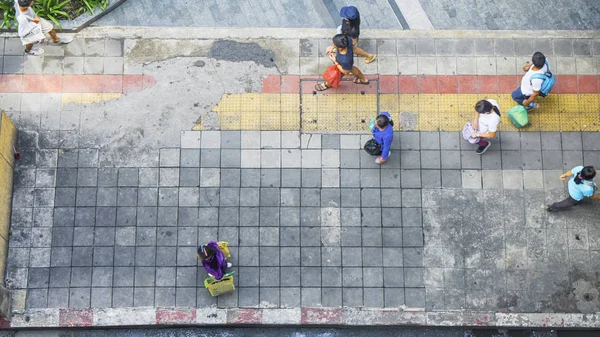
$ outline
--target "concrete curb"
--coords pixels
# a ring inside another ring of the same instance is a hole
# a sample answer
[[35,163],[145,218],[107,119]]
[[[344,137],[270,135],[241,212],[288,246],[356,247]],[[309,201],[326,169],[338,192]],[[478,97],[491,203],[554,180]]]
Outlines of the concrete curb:
[[[85,38],[98,38],[103,37],[120,38],[173,39],[181,40],[192,39],[296,39],[321,38],[331,38],[334,33],[334,29],[300,28],[264,28],[258,29],[236,28],[188,27],[88,27],[78,35]],[[508,39],[517,38],[527,39],[532,38],[536,39],[547,38],[600,39],[600,31],[567,31],[563,30],[547,31],[486,31],[474,30],[470,31],[456,30],[365,30],[360,37],[369,39],[376,38],[380,39],[393,38],[469,38],[473,39],[486,38]],[[0,36],[12,36],[15,34],[3,32]]]
[[[62,33],[76,33],[89,26],[127,1],[128,0],[109,0],[109,3],[103,12],[100,7],[96,7],[94,11],[95,14],[91,15],[86,12],[72,20],[58,20],[62,28],[58,31]],[[6,29],[0,29],[1,35],[9,34],[5,36],[15,36],[17,31],[14,29]]]
[[109,308],[61,309],[34,309],[19,313],[14,313],[11,322],[0,321],[0,326],[8,328],[102,327],[117,327],[175,325],[198,326],[222,325],[295,325],[330,326],[424,326],[455,327],[460,326],[518,328],[600,328],[600,314],[536,313],[506,313],[463,311],[428,312],[411,309],[351,308],[295,308],[285,309],[263,308],[240,308],[224,309],[212,307],[204,308],[193,308],[137,307],[135,308]]

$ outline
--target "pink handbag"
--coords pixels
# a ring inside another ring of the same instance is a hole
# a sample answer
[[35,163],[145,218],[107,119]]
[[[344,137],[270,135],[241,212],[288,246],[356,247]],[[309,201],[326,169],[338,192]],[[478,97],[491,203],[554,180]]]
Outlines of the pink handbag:
[[473,133],[475,133],[475,131],[473,127],[471,122],[467,122],[464,127],[462,131],[462,135],[465,140],[472,144],[476,144],[479,143],[480,139],[479,137],[475,138],[472,137]]

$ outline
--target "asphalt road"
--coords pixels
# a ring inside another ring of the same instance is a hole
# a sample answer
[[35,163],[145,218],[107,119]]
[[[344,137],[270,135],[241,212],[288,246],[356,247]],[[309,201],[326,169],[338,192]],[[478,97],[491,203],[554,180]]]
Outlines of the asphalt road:
[[361,29],[424,29],[453,30],[581,30],[600,29],[600,22],[597,18],[600,13],[600,3],[595,0],[551,0],[531,2],[518,0],[481,1],[473,0],[355,0],[351,2],[340,0],[287,0],[275,1],[263,0],[229,1],[211,0],[194,1],[184,0],[158,1],[153,0],[129,0],[122,5],[98,21],[93,25],[106,26],[206,27],[259,27],[282,28],[334,28],[342,22],[338,14],[341,7],[351,4],[359,8],[361,15]]
[[554,330],[509,330],[487,329],[473,329],[457,328],[453,329],[441,328],[365,328],[361,327],[343,328],[263,328],[168,328],[132,329],[76,330],[40,330],[12,332],[0,332],[0,337],[135,337],[139,336],[162,337],[239,337],[250,336],[273,337],[399,337],[576,337],[586,337],[597,336],[600,332],[565,331],[561,332]]

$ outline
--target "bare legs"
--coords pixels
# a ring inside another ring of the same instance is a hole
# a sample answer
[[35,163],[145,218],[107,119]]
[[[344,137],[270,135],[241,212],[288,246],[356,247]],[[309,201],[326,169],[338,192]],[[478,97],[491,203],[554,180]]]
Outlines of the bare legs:
[[60,39],[57,35],[54,29],[53,29],[48,32],[48,33],[51,37],[54,42],[59,42],[60,40]]
[[[48,32],[48,33],[54,42],[59,42],[60,40],[60,39],[57,35],[54,29],[53,29]],[[26,44],[25,47],[25,52],[29,52],[32,50],[33,46],[33,44]]]
[[[352,71],[351,69],[350,73],[355,76],[355,79],[352,81],[357,84],[367,84],[370,82],[369,81],[362,73],[357,67],[353,66]],[[315,85],[315,90],[318,91],[323,91],[328,89],[332,87],[331,86],[330,84],[326,82],[322,82]]]
[[361,56],[363,57],[365,62],[368,63],[372,62],[375,58],[375,56],[376,55],[367,53],[365,50],[357,46],[358,39],[357,38],[353,38],[352,40],[353,44],[353,53],[356,55]]
[[356,77],[359,82],[356,82],[356,79],[355,82],[356,83],[363,83],[365,84],[369,82],[362,73],[357,67],[353,66],[351,73],[356,76]]

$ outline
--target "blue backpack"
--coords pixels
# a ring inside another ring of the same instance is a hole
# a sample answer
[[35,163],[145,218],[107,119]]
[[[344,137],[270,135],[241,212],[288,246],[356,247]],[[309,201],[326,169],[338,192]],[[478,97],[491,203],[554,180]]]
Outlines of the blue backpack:
[[542,79],[543,81],[540,91],[540,95],[541,97],[545,97],[549,94],[553,87],[555,83],[555,79],[552,73],[551,73],[548,61],[545,62],[547,68],[547,72],[543,74],[533,74],[530,79],[530,84],[532,79]]

